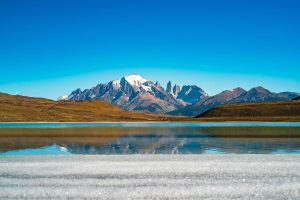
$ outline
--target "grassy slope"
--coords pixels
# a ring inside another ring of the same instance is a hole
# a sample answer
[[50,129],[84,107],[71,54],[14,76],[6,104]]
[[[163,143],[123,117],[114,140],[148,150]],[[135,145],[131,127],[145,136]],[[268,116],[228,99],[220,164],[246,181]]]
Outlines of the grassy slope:
[[252,103],[229,105],[225,105],[212,109],[201,115],[195,118],[181,117],[174,117],[163,115],[159,115],[147,113],[135,112],[131,111],[127,112],[111,104],[104,101],[93,100],[91,101],[57,101],[41,98],[36,98],[21,96],[17,96],[1,93],[0,94],[0,122],[16,122],[53,121],[71,122],[106,121],[300,121],[300,100],[282,102]]
[[0,94],[0,121],[5,122],[13,121],[17,122],[24,121],[94,121],[152,121],[169,120],[169,118],[165,116],[136,112],[126,112],[116,106],[113,105],[104,101],[99,101],[95,100],[89,101],[55,101],[47,99],[40,98],[36,98],[21,96],[17,96],[1,93]]
[[196,117],[199,119],[208,120],[212,120],[239,121],[300,121],[300,100],[293,100],[295,101],[273,102],[251,103],[225,105],[214,108]]

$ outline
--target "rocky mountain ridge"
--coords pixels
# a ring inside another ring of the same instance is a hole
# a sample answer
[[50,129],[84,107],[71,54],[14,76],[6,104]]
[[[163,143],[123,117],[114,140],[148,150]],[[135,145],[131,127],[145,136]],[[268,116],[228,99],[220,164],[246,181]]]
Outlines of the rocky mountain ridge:
[[266,102],[290,100],[298,96],[298,93],[288,92],[274,93],[260,86],[251,89],[247,91],[239,87],[232,90],[226,90],[214,96],[210,96],[201,88],[195,85],[183,85],[182,87],[169,81],[165,90],[157,80],[155,83],[136,74],[123,77],[119,80],[114,80],[107,83],[101,83],[94,87],[85,90],[77,89],[72,92],[69,96],[60,98],[63,100],[71,100],[75,101],[80,100],[103,100],[114,104],[127,111],[132,110],[137,110],[156,113],[166,113],[172,115],[195,116],[220,105],[229,104],[235,104],[253,102]]
[[114,104],[120,107],[125,110],[139,110],[152,112],[157,113],[164,113],[179,109],[180,108],[198,101],[199,99],[203,98],[208,95],[200,88],[196,86],[183,86],[184,90],[180,90],[180,87],[176,85],[173,88],[170,81],[167,87],[166,91],[157,80],[155,84],[151,81],[145,79],[139,75],[132,75],[123,77],[119,80],[114,80],[107,83],[102,84],[102,83],[90,89],[86,89],[82,91],[81,89],[76,89],[68,96],[67,100],[104,100]]

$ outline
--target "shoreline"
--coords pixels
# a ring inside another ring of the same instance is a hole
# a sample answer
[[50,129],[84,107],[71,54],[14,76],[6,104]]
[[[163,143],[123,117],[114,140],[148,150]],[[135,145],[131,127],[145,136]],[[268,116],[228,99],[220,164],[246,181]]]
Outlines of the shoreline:
[[[63,121],[65,120],[57,121],[4,121],[0,121],[0,125],[2,123],[147,123],[168,122],[220,122],[300,122],[300,116],[286,117],[267,117],[269,116],[261,117],[217,117],[201,118],[197,118],[182,116],[171,118],[173,117],[166,117],[167,119],[161,118],[163,119],[153,120],[114,120],[86,121]],[[181,119],[178,118],[183,118]]]
[[171,123],[169,124],[176,123],[180,123],[184,124],[191,123],[198,124],[196,123],[203,124],[218,123],[220,124],[225,123],[223,124],[238,123],[258,123],[256,124],[264,123],[268,123],[272,124],[272,123],[276,124],[281,123],[300,123],[300,119],[299,121],[269,121],[265,120],[267,121],[19,121],[12,121],[10,122],[0,121],[0,125],[3,124],[152,124],[159,123],[164,124]]

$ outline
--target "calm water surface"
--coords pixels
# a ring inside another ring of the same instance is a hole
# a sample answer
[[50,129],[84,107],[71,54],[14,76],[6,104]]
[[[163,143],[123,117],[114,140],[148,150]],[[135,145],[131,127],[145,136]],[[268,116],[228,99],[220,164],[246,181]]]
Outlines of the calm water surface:
[[161,122],[154,123],[0,123],[0,156],[11,155],[63,155],[86,154],[104,154],[108,155],[115,154],[250,154],[300,154],[300,123],[296,122],[229,122],[206,123],[190,122],[171,123]]

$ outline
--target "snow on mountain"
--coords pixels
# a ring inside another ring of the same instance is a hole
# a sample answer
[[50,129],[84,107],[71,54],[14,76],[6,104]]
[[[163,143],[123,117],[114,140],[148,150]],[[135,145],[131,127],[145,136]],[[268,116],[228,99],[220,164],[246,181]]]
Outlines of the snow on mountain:
[[151,92],[152,91],[150,86],[142,85],[140,86],[147,92]]
[[147,80],[142,77],[139,75],[134,74],[136,75],[131,75],[124,77],[126,81],[132,85],[132,86],[139,87],[144,83],[147,81]]

